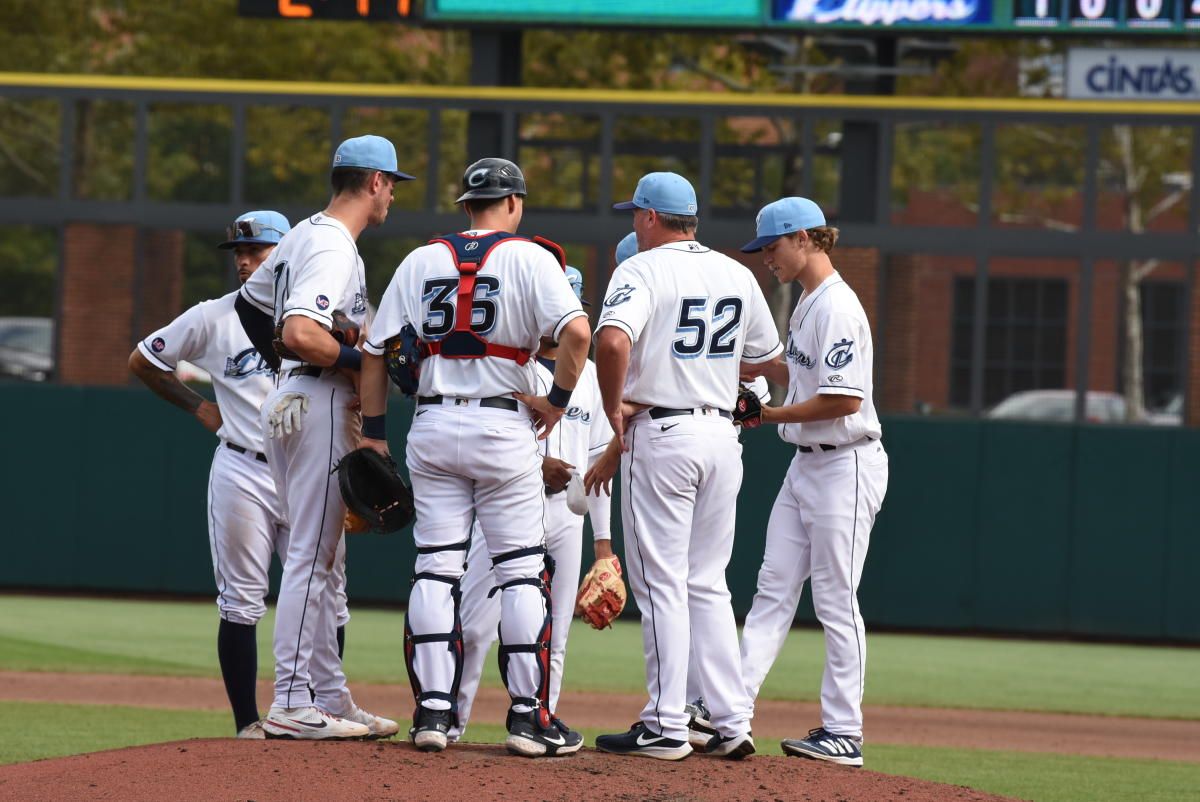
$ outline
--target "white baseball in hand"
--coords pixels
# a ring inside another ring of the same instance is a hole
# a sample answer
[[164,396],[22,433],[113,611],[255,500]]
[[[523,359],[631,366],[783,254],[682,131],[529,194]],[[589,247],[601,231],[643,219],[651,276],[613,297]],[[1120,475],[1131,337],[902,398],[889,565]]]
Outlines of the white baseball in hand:
[[285,393],[278,398],[268,417],[269,434],[270,438],[279,438],[302,430],[302,418],[309,410],[309,398],[305,395],[298,393]]

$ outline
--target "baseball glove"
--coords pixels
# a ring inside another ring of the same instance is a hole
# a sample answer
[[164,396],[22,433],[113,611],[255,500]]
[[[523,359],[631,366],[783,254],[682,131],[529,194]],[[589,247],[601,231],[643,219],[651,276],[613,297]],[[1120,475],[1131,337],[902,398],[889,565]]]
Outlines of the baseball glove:
[[427,352],[415,328],[410,324],[406,324],[396,336],[387,340],[385,344],[385,362],[388,374],[392,381],[404,394],[412,396],[417,394],[419,383],[421,363]]
[[[335,310],[332,315],[332,326],[329,333],[338,343],[352,347],[357,345],[360,335],[360,328],[343,311]],[[272,345],[276,354],[282,359],[305,361],[286,346],[283,340],[283,321],[280,321],[275,327]]]
[[339,489],[349,511],[364,521],[370,532],[389,533],[404,528],[413,520],[415,510],[412,492],[397,471],[395,462],[372,449],[363,447],[348,453],[334,468],[338,475]]
[[761,423],[762,404],[757,394],[751,389],[745,386],[740,386],[733,414],[734,423],[738,424],[747,429],[758,427]]
[[594,628],[598,630],[610,626],[623,610],[626,600],[626,592],[622,578],[622,573],[618,556],[597,560],[584,578],[577,596],[575,614],[584,619]]

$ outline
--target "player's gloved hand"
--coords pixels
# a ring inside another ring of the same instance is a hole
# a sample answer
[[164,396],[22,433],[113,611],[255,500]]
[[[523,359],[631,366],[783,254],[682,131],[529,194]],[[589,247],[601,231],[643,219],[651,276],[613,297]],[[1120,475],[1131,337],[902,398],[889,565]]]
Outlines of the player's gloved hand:
[[743,385],[739,389],[733,413],[733,422],[747,429],[758,427],[762,422],[762,403],[755,391]]
[[626,601],[626,592],[623,581],[619,559],[615,556],[597,559],[585,577],[578,592],[575,609],[575,613],[586,620],[594,629],[602,629],[610,625],[619,615],[623,609]]
[[301,431],[303,417],[309,409],[309,400],[306,395],[298,393],[284,393],[277,399],[268,416],[269,437],[278,438]]
[[568,483],[573,475],[574,466],[560,459],[545,456],[542,465],[543,480],[547,490],[547,494],[556,494],[567,488]]

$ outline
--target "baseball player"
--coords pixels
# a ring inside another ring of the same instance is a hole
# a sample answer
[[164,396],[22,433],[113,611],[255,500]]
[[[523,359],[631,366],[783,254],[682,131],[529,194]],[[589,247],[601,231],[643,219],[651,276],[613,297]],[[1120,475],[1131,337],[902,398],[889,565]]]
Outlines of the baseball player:
[[813,606],[825,632],[826,660],[821,692],[822,724],[805,738],[783,740],[784,753],[862,767],[862,701],[865,673],[865,632],[856,597],[874,519],[884,499],[888,480],[888,457],[880,441],[881,427],[873,402],[873,345],[868,319],[855,293],[834,268],[828,255],[837,240],[837,229],[828,227],[819,206],[807,199],[789,196],[765,206],[757,217],[757,238],[742,248],[745,253],[763,251],[765,264],[780,282],[799,281],[804,289],[790,320],[786,358],[759,367],[772,380],[789,388],[783,407],[763,407],[762,422],[780,424],[780,437],[797,448],[770,516],[756,594],[742,634],[742,662],[746,693],[754,698],[780,650],[793,621],[804,581],[811,577]]
[[330,470],[353,447],[359,426],[353,409],[361,352],[330,337],[337,311],[365,331],[368,306],[364,266],[355,243],[362,230],[385,222],[396,182],[413,178],[398,171],[394,146],[382,137],[370,135],[345,140],[335,152],[331,181],[334,195],[326,209],[297,224],[242,289],[243,298],[261,312],[272,315],[284,352],[278,385],[262,405],[263,420],[284,420],[279,436],[267,442],[267,455],[292,528],[278,599],[274,643],[276,674],[274,702],[262,726],[269,737],[304,739],[335,739],[390,736],[399,730],[396,723],[357,708],[349,694],[334,638],[335,578],[344,568],[343,522],[346,509]]
[[[583,498],[579,474],[607,446],[612,432],[602,408],[593,362],[587,360],[564,417],[548,438],[541,442],[542,472],[546,490],[545,520],[547,549],[555,567],[551,592],[553,613],[550,653],[549,708],[552,714],[557,709],[564,669],[567,639],[574,611],[576,587],[580,576],[584,510],[591,517],[596,559],[611,558],[610,500],[596,495]],[[500,618],[499,600],[490,595],[495,583],[483,533],[476,521],[462,583],[461,615],[464,650],[461,682],[458,692],[458,726],[450,730],[450,740],[458,740],[465,730],[483,669],[484,659],[495,637]],[[558,344],[544,337],[536,359],[537,395],[547,395],[552,387]],[[576,296],[582,300],[583,276],[575,267],[567,267],[566,275]]]
[[[458,688],[462,670],[460,590],[473,519],[478,518],[492,565],[492,578],[500,599],[500,671],[512,699],[506,745],[511,753],[533,757],[571,754],[580,748],[583,738],[549,713],[549,665],[552,607],[545,557],[547,501],[538,441],[548,438],[566,411],[586,361],[590,332],[581,304],[564,277],[561,254],[512,234],[521,222],[526,185],[519,167],[508,160],[488,157],[469,166],[463,177],[463,194],[457,199],[470,219],[470,230],[445,236],[413,251],[400,265],[381,302],[375,325],[366,343],[363,379],[363,444],[387,454],[385,422],[386,370],[382,356],[389,339],[417,335],[428,353],[420,369],[417,403],[407,442],[406,458],[415,498],[417,559],[406,619],[405,652],[416,704],[410,738],[421,751],[441,751],[458,721]],[[543,336],[559,343],[549,393],[538,397],[536,351]]]
[[[220,439],[211,465],[208,492],[208,525],[220,620],[217,643],[219,663],[233,714],[238,739],[264,739],[255,696],[257,662],[256,625],[266,611],[264,599],[268,591],[268,574],[272,553],[286,549],[288,528],[263,451],[263,439],[258,416],[261,403],[273,386],[273,372],[244,334],[233,310],[236,292],[198,304],[137,344],[129,359],[130,370],[159,397],[188,412]],[[287,218],[275,211],[252,211],[238,217],[218,247],[233,250],[238,279],[244,283],[290,228]],[[207,401],[182,383],[174,373],[181,359],[196,364],[211,374],[217,402]]]
[[696,241],[697,205],[692,184],[674,173],[651,173],[641,178],[632,199],[613,208],[631,209],[640,252],[623,262],[611,277],[596,337],[597,371],[606,413],[622,446],[622,495],[627,571],[641,613],[649,699],[638,722],[626,733],[597,737],[598,749],[675,761],[689,755],[686,685],[691,640],[706,644],[693,655],[717,733],[706,748],[710,754],[738,759],[755,751],[750,729],[751,702],[742,686],[735,621],[724,573],[732,551],[737,493],[742,479],[741,448],[732,421],[741,364],[768,362],[783,352],[765,299],[750,270]]

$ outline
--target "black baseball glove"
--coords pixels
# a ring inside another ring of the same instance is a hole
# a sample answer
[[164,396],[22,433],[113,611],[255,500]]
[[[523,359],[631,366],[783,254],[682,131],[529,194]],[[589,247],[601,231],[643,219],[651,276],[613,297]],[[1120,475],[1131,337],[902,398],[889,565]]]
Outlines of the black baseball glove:
[[411,324],[406,324],[398,335],[387,340],[385,344],[385,363],[388,374],[394,384],[405,394],[411,396],[417,395],[421,365],[427,351],[416,330]]
[[748,387],[740,385],[736,403],[733,413],[733,421],[747,429],[758,427],[762,422],[761,414],[762,410],[762,404],[756,393]]
[[349,510],[365,522],[371,532],[390,533],[404,528],[413,520],[415,511],[412,491],[399,474],[394,461],[372,449],[363,447],[350,452],[335,466],[341,494]]

